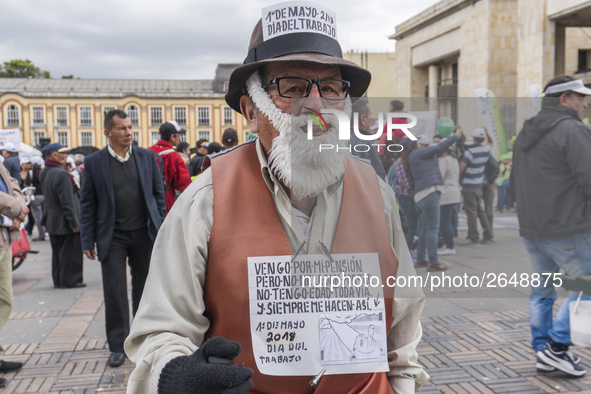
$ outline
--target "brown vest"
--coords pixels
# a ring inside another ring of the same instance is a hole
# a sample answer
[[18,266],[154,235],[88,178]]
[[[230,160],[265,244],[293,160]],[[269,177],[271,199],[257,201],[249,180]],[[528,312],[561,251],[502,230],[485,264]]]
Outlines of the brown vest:
[[[250,326],[247,257],[256,256],[293,255],[287,236],[283,229],[270,192],[263,178],[254,143],[248,143],[217,157],[211,161],[214,203],[214,218],[208,248],[209,252],[205,290],[206,315],[212,323],[204,338],[219,336],[242,343],[242,353],[234,360],[237,365],[243,364],[254,370],[253,381],[255,386],[249,393],[313,393],[309,382],[312,376],[273,376],[261,374],[257,368],[253,353]],[[391,247],[378,180],[372,167],[357,160],[348,158],[342,205],[332,253],[367,253],[378,252],[383,282],[386,276],[397,274],[398,261]],[[371,394],[392,392],[385,373],[364,373],[366,374],[324,375],[314,394]],[[385,306],[387,327],[391,327],[393,287],[385,296]]]

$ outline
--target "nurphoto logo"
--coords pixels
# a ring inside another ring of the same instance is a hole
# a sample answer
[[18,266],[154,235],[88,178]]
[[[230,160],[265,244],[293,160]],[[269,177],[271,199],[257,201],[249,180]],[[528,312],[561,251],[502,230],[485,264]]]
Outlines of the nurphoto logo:
[[[350,140],[351,134],[351,128],[350,119],[345,112],[334,109],[321,109],[320,113],[304,106],[304,108],[312,112],[306,112],[306,115],[310,116],[307,123],[307,139],[312,141],[313,137],[314,120],[321,129],[327,130],[329,129],[326,121],[322,115],[327,114],[334,115],[338,120],[338,140]],[[418,139],[408,130],[417,125],[417,119],[415,115],[409,113],[399,112],[387,112],[386,117],[387,121],[386,125],[387,141],[393,141],[393,130],[400,129],[411,140],[415,141]],[[359,129],[359,113],[353,112],[353,131],[356,137],[364,141],[375,141],[384,133],[384,114],[379,112],[378,121],[378,128],[375,134],[366,135],[361,133]],[[373,143],[371,144],[355,144],[352,149],[357,152],[366,152],[370,150],[371,146],[375,146],[378,151],[382,147],[391,152],[401,152],[404,148],[399,144],[387,144]],[[351,147],[336,146],[333,144],[319,144],[319,151],[338,149],[346,149],[350,150]],[[409,123],[393,123],[393,119],[407,119]]]

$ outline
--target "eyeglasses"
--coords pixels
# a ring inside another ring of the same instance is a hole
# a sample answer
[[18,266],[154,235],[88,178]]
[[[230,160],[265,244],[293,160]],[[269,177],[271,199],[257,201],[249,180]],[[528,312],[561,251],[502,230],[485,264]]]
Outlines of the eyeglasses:
[[263,85],[263,89],[276,84],[280,96],[286,98],[299,98],[308,97],[314,84],[316,85],[322,98],[332,100],[344,100],[349,96],[350,82],[338,79],[330,79],[314,80],[297,77],[279,77],[271,80]]

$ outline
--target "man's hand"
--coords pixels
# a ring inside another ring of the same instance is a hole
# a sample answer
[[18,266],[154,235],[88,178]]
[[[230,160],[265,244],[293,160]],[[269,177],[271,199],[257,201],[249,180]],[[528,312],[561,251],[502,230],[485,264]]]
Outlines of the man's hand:
[[72,228],[72,231],[75,233],[79,232],[79,229],[81,228],[77,227],[76,228]]
[[13,221],[12,226],[8,229],[13,230],[19,230],[21,226],[22,222],[19,218],[14,218]]
[[83,251],[87,258],[92,259],[90,260],[95,260],[96,258],[96,253],[94,249],[90,249],[92,250],[85,250]]
[[454,134],[458,136],[459,139],[463,134],[463,130],[461,126],[457,125],[456,125],[454,129]]
[[215,337],[208,340],[192,356],[180,356],[170,361],[163,369],[159,378],[158,389],[158,394],[222,393],[245,394],[253,387],[253,383],[250,379],[253,373],[252,369],[232,364],[219,363],[225,359],[229,363],[242,352],[239,342],[229,341],[221,337]]

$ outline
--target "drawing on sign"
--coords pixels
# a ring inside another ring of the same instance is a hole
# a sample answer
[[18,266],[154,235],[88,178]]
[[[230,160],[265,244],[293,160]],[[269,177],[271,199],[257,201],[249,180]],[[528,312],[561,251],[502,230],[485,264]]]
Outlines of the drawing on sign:
[[385,326],[382,312],[378,313],[362,313],[342,315],[321,315],[319,321],[321,357],[321,365],[349,364],[379,361],[386,356],[387,348],[385,341]]

